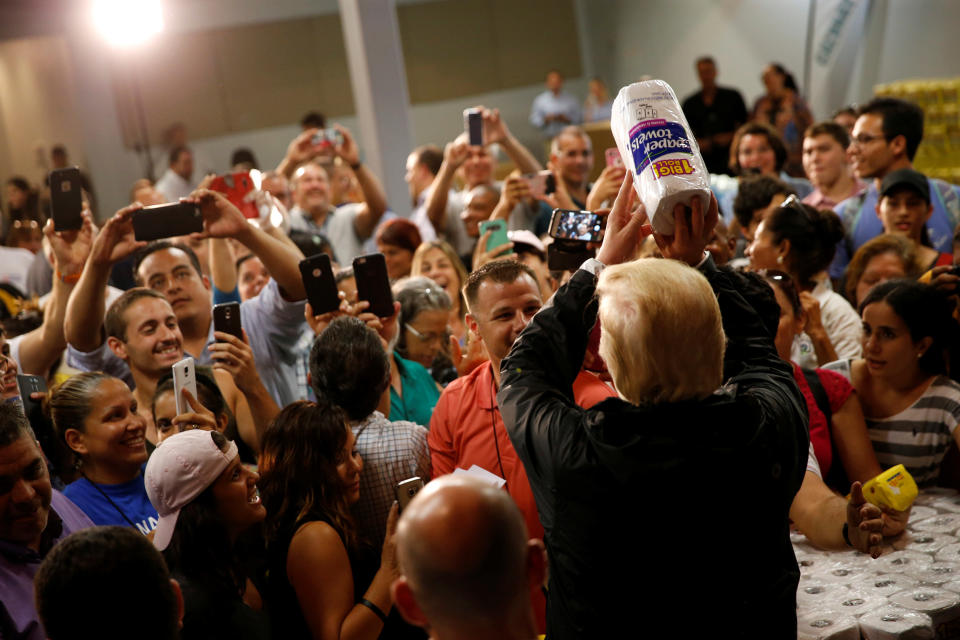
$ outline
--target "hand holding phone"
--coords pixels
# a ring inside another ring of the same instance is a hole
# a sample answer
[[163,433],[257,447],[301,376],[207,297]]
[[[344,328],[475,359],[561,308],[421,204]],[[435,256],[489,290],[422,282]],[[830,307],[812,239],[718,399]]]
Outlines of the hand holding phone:
[[395,492],[400,514],[407,507],[414,497],[424,486],[423,480],[419,477],[412,477],[398,483],[395,488]]
[[[489,230],[491,234],[486,243],[485,251],[488,252],[496,247],[509,244],[510,240],[508,235],[506,222],[503,220],[488,220],[480,223],[480,230],[481,236]],[[510,249],[501,253],[500,257],[513,254],[514,250]]]
[[133,212],[132,221],[135,239],[147,241],[155,240],[198,233],[203,231],[203,217],[197,204],[193,202],[181,202],[150,206]]
[[481,110],[477,108],[470,108],[463,111],[465,132],[467,133],[469,144],[472,146],[483,146],[483,123]]
[[242,341],[243,335],[241,323],[240,304],[236,302],[231,302],[214,305],[213,310],[214,330],[230,334]]
[[328,254],[322,253],[304,259],[298,264],[309,304],[314,315],[319,315],[339,310],[340,302],[337,286],[331,260]]
[[368,311],[381,318],[388,318],[394,315],[393,298],[385,260],[382,253],[359,256],[353,260],[353,265],[357,290],[358,300],[370,302]]
[[618,148],[612,147],[605,150],[606,167],[616,167],[623,168],[624,164]]
[[245,218],[252,219],[259,218],[259,212],[255,202],[247,196],[256,188],[249,172],[238,172],[233,174],[217,175],[210,184],[209,188],[225,195],[229,201],[241,211]]
[[196,369],[193,357],[187,357],[172,366],[177,416],[193,411],[182,394],[182,389],[188,389],[194,398],[198,397],[196,381]]

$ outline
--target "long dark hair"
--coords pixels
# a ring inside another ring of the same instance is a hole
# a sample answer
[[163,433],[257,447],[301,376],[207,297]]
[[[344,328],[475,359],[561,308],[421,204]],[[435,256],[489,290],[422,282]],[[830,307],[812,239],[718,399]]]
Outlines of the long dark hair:
[[767,216],[764,222],[765,229],[771,233],[777,245],[785,239],[790,240],[790,251],[787,257],[790,273],[796,277],[797,283],[801,288],[810,288],[814,286],[813,277],[828,267],[833,259],[837,244],[844,236],[844,228],[838,216],[832,210],[818,210],[791,197]]
[[345,415],[340,409],[327,403],[321,404],[299,400],[287,406],[277,415],[264,434],[261,445],[263,468],[259,484],[262,502],[267,511],[266,536],[268,541],[276,538],[280,530],[288,526],[316,519],[325,519],[338,532],[348,549],[358,549],[358,538],[343,485],[337,470],[347,438]]
[[[228,602],[244,594],[246,583],[246,576],[222,519],[217,511],[217,506],[211,485],[192,501],[181,509],[170,543],[162,553],[171,572],[182,574],[211,594],[212,602]],[[221,434],[214,431],[209,434],[222,452],[229,445],[228,440]]]
[[933,286],[904,279],[898,279],[885,282],[872,288],[861,303],[858,310],[861,315],[868,305],[878,302],[885,302],[902,319],[909,329],[912,341],[917,342],[926,337],[931,337],[933,342],[918,361],[919,368],[930,375],[948,374],[948,353],[956,353],[957,334],[960,330],[953,316],[953,301]]

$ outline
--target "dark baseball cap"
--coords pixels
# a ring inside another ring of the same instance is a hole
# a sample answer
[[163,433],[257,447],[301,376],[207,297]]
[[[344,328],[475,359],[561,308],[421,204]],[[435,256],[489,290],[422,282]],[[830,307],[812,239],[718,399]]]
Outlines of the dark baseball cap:
[[881,198],[888,195],[892,190],[902,187],[907,187],[911,188],[919,194],[928,204],[930,203],[929,184],[928,180],[925,175],[915,170],[907,168],[903,168],[892,172],[886,175],[882,181],[881,185],[880,194]]

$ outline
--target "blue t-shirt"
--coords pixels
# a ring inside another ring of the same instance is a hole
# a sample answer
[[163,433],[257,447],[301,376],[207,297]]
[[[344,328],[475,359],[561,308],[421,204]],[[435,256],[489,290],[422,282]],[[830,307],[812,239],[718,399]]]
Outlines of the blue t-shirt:
[[440,396],[440,391],[428,370],[419,363],[404,359],[394,353],[393,356],[396,362],[401,378],[402,398],[398,395],[391,385],[390,391],[391,403],[389,421],[409,421],[428,428],[433,410]]
[[[132,521],[141,534],[146,535],[157,526],[158,514],[148,498],[145,487],[142,469],[135,479],[125,483],[113,485],[99,484],[95,487],[90,481],[82,477],[66,487],[63,493],[83,511],[96,525],[108,525],[131,526]],[[104,494],[110,499],[105,499]]]
[[[838,204],[835,211],[841,219],[844,225],[846,236],[838,245],[834,260],[830,267],[830,276],[836,279],[842,278],[845,270],[853,255],[859,247],[873,238],[883,234],[883,226],[876,212],[878,201],[877,181],[872,181],[863,193],[847,199]],[[933,207],[933,211],[926,224],[928,234],[932,247],[942,253],[952,253],[953,231],[960,221],[960,186],[956,186],[934,178],[928,178],[930,193],[930,201]]]

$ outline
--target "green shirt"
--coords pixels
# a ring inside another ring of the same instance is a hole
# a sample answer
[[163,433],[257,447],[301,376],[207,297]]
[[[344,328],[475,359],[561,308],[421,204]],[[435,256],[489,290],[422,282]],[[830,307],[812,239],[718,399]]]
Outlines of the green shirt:
[[391,403],[389,420],[394,421],[405,420],[414,422],[425,427],[429,427],[431,415],[440,395],[440,391],[428,370],[419,363],[407,360],[394,353],[393,357],[398,368],[401,380],[402,398],[391,385],[390,391]]

